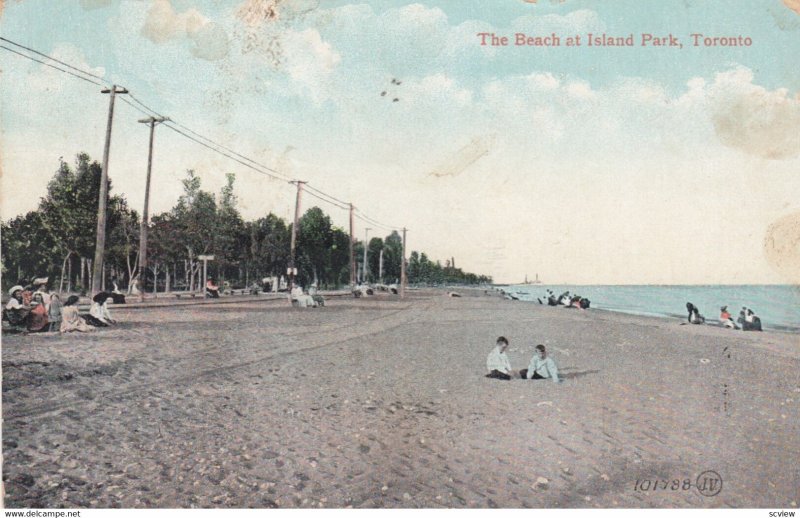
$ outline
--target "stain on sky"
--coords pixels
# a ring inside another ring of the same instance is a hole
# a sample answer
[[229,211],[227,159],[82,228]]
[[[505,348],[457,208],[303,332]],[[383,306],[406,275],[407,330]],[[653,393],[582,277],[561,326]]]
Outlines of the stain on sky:
[[800,212],[794,212],[772,223],[767,229],[764,241],[764,252],[769,263],[783,278],[788,284],[800,284]]
[[467,169],[481,158],[489,153],[494,143],[495,137],[493,135],[484,137],[476,137],[468,144],[449,157],[428,175],[436,177],[453,177],[457,176]]

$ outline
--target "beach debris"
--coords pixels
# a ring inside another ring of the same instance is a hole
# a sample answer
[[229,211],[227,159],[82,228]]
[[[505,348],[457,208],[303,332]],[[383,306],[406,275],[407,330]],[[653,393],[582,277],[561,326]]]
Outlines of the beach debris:
[[387,485],[383,485],[381,489],[381,491],[385,492],[389,489]]
[[710,363],[711,360],[709,359],[703,358],[699,360],[701,364],[706,364]]
[[551,347],[555,350],[561,353],[562,354],[569,356],[570,355],[570,351],[567,349],[562,349],[555,347]]
[[545,406],[545,405],[553,407],[551,406],[553,405],[552,401],[542,401],[537,403],[537,406]]
[[451,291],[453,292],[447,292],[447,296],[456,298],[461,297],[461,294],[457,292]]
[[533,489],[548,489],[549,485],[549,481],[547,478],[543,477],[537,477],[535,485],[534,484]]
[[571,471],[569,467],[565,467],[561,470],[566,474],[570,474]]
[[606,474],[604,473],[600,475],[600,478],[604,480],[605,481],[609,481],[610,479],[610,477]]
[[405,500],[409,500],[411,499],[411,495],[409,493],[405,493],[404,492],[403,497]]

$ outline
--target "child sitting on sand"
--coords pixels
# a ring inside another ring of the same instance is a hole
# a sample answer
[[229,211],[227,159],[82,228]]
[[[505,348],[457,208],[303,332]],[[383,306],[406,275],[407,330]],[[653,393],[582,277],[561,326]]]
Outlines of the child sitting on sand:
[[536,346],[536,351],[533,356],[529,365],[528,369],[524,369],[519,372],[522,379],[544,379],[551,378],[553,382],[559,383],[558,369],[552,358],[547,357],[546,349],[544,345],[540,344]]
[[485,377],[496,379],[508,380],[512,379],[511,374],[511,368],[509,360],[505,352],[508,346],[508,341],[504,336],[497,337],[496,346],[488,356],[486,364],[489,372]]

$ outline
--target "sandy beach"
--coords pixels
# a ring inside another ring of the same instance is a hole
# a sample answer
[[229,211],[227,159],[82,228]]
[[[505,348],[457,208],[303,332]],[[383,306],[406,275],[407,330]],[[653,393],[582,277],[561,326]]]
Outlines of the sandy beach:
[[[2,337],[3,471],[6,507],[796,507],[800,497],[800,341],[795,334],[737,332],[710,326],[692,326],[673,320],[558,308],[504,300],[491,291],[464,290],[462,298],[451,298],[438,291],[411,291],[405,300],[385,295],[363,299],[335,298],[319,309],[290,308],[281,302],[248,301],[154,309],[112,308],[121,325],[89,334]],[[537,343],[545,344],[562,371],[564,382],[485,379],[485,359],[499,334],[510,338],[509,356],[515,369],[526,368]],[[698,476],[711,470],[722,478],[722,489],[710,497],[697,487]]]

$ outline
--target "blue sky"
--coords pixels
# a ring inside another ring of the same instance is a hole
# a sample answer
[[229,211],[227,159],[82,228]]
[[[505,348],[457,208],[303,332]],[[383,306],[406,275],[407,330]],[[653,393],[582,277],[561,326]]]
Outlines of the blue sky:
[[[442,259],[454,256],[463,267],[511,282],[536,273],[549,282],[787,282],[795,270],[771,263],[762,246],[770,223],[800,210],[800,182],[796,182],[800,150],[800,8],[796,0],[745,1],[588,1],[426,2],[380,1],[364,3],[276,0],[86,0],[61,2],[7,1],[0,22],[2,35],[121,84],[154,109],[257,160],[356,205],[381,222],[410,227],[409,244]],[[3,219],[34,208],[61,156],[69,159],[81,150],[101,159],[107,100],[96,87],[2,51]],[[154,210],[169,210],[180,192],[180,179],[188,168],[196,169],[208,189],[219,190],[226,172],[237,172],[237,188],[245,217],[257,217],[271,211],[290,217],[293,187],[259,176],[162,128],[157,132]],[[124,192],[135,208],[141,206],[147,133],[138,112],[120,104],[115,122],[110,173],[118,192]],[[481,48],[477,32],[541,35],[634,34],[634,48]],[[751,47],[692,47],[690,34],[752,37]],[[640,33],[679,37],[684,49],[639,47]],[[343,227],[347,214],[322,204]],[[258,17],[272,7],[276,18]]]

